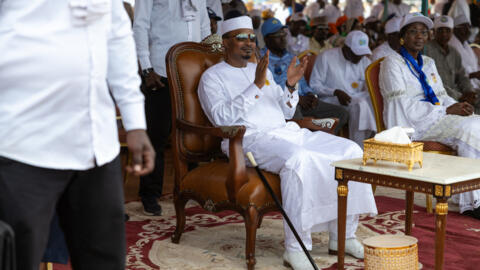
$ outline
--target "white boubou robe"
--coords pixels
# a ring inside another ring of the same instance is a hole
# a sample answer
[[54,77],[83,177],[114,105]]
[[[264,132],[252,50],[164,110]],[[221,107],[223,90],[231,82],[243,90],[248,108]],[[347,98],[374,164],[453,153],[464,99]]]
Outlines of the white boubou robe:
[[342,52],[342,48],[334,48],[325,51],[317,57],[312,72],[310,79],[310,85],[318,95],[321,100],[332,104],[341,105],[333,92],[337,89],[342,90],[348,94],[352,99],[350,104],[346,107],[349,112],[349,131],[350,139],[354,140],[358,145],[363,145],[363,140],[376,131],[376,124],[369,94],[366,89],[365,78],[365,70],[372,61],[367,57],[363,57],[359,63],[355,64],[345,59]]
[[[216,126],[244,125],[247,129],[243,141],[244,153],[251,151],[262,169],[280,175],[283,206],[308,248],[312,247],[310,232],[332,230],[336,235],[337,203],[337,183],[334,179],[334,169],[330,164],[334,161],[362,157],[362,151],[356,144],[348,140],[322,132],[314,132],[300,128],[296,123],[284,121],[293,117],[298,100],[297,90],[292,94],[276,84],[270,71],[267,71],[267,83],[260,90],[254,83],[256,64],[250,63],[244,68],[236,68],[224,62],[220,62],[205,71],[199,83],[198,94],[203,109],[210,121]],[[358,223],[358,214],[376,214],[377,210],[370,185],[353,182],[349,183],[347,238],[353,237]],[[302,251],[300,247],[284,221],[286,250]],[[228,154],[228,140],[223,140],[221,149]]]
[[391,48],[388,42],[386,41],[372,51],[372,55],[371,58],[372,62],[373,62],[383,57],[385,57],[392,54],[396,54],[397,52]]
[[[470,46],[468,42],[466,41],[462,44],[454,34],[452,36],[448,44],[455,48],[460,54],[462,59],[462,64],[467,74],[467,75],[480,70],[480,66],[477,59],[476,55],[473,50]],[[469,80],[474,88],[480,88],[480,79],[473,78]]]
[[[425,96],[420,83],[410,70],[400,54],[394,54],[385,58],[381,65],[379,77],[379,82],[384,102],[384,109],[383,116],[387,129],[395,126],[412,127],[416,130],[412,137],[415,140],[426,140],[437,141],[450,146],[456,150],[459,156],[474,158],[480,158],[480,117],[476,115],[469,116],[447,115],[446,108],[457,102],[447,95],[433,59],[423,55],[424,64],[423,71],[426,75],[429,83],[440,102],[440,105],[434,105],[429,102],[421,101]],[[455,195],[451,198],[460,205],[460,212],[480,207],[480,190]]]

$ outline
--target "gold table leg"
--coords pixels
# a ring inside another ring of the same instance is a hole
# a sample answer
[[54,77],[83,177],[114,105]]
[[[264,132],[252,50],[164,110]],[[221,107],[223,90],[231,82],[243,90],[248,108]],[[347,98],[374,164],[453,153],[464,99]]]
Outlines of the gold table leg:
[[438,199],[435,210],[436,214],[435,222],[436,226],[435,231],[435,270],[439,270],[443,269],[444,259],[444,247],[445,243],[446,223],[446,217],[448,213],[448,206],[447,199],[443,198],[444,199]]
[[347,182],[339,181],[337,189],[338,199],[338,210],[337,208],[338,214],[338,244],[337,265],[337,269],[342,270],[344,269],[345,250],[346,232],[346,223],[347,201],[348,189]]

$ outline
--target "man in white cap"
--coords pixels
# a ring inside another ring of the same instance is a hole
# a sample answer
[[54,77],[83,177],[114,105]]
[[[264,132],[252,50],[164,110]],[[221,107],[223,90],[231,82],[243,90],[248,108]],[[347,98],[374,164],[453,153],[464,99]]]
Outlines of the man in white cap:
[[470,20],[464,15],[460,15],[454,19],[454,28],[453,32],[454,34],[448,43],[453,47],[460,53],[462,60],[462,64],[465,70],[469,77],[474,88],[480,88],[480,74],[478,60],[475,54],[469,44],[468,39],[470,35],[470,26],[471,28]]
[[[296,123],[284,121],[293,117],[299,97],[295,85],[302,78],[307,62],[303,61],[297,66],[295,56],[287,69],[287,79],[285,85],[277,85],[268,67],[269,52],[256,64],[248,62],[255,51],[255,38],[250,17],[243,16],[225,20],[222,26],[223,43],[225,50],[225,60],[207,69],[202,76],[199,84],[198,95],[204,111],[211,122],[216,126],[244,125],[247,129],[243,139],[244,152],[252,152],[261,168],[280,175],[281,181],[282,204],[307,248],[312,249],[311,232],[330,231],[329,249],[333,252],[337,250],[337,184],[334,180],[334,169],[329,165],[335,160],[347,159],[362,156],[362,151],[354,142],[322,132],[314,132],[300,128]],[[376,214],[377,212],[370,184],[349,183],[349,190],[347,216],[347,231],[346,252],[363,259],[363,247],[355,238],[359,214]],[[288,226],[284,222],[285,234],[285,247],[284,260],[295,269],[313,269]],[[228,141],[222,141],[222,150],[228,154]]]
[[318,95],[320,99],[326,102],[338,105],[344,105],[349,111],[350,116],[349,125],[349,132],[350,138],[362,146],[363,140],[369,138],[376,129],[375,121],[369,95],[366,89],[364,72],[372,60],[365,56],[371,54],[368,44],[369,42],[367,35],[361,31],[355,30],[348,34],[343,47],[330,49],[325,51],[317,57],[310,79],[310,85]]
[[309,38],[303,34],[305,30],[308,21],[305,15],[301,12],[297,12],[291,16],[291,21],[287,33],[287,49],[290,53],[294,55],[298,55],[309,48]]
[[257,46],[260,50],[261,49],[265,47],[265,44],[261,30],[262,24],[263,24],[262,19],[262,11],[258,9],[253,9],[248,13],[252,20],[253,27],[257,40]]
[[205,1],[177,0],[165,0],[161,1],[151,0],[136,0],[133,28],[135,43],[143,81],[142,89],[145,96],[145,111],[147,123],[147,131],[156,152],[155,168],[152,173],[140,178],[139,194],[144,208],[144,213],[148,215],[161,215],[161,208],[156,199],[162,194],[164,167],[164,152],[170,134],[171,122],[171,108],[166,71],[165,57],[170,47],[177,43],[187,41],[199,42],[211,34],[210,23]]
[[400,38],[399,34],[401,21],[402,21],[402,17],[392,17],[385,25],[385,33],[387,36],[387,41],[373,50],[371,61],[375,61],[383,57],[385,57],[391,54],[397,53],[400,48]]
[[452,18],[445,15],[436,17],[434,23],[435,35],[435,39],[428,42],[425,46],[424,54],[434,59],[438,71],[448,95],[458,101],[465,101],[476,107],[476,111],[478,112],[480,107],[478,103],[477,96],[470,82],[468,75],[463,67],[461,57],[457,50],[448,44],[453,34],[453,28],[454,24]]
[[317,0],[311,3],[307,6],[306,7],[303,12],[309,19],[315,18],[315,17],[319,16],[321,10],[322,10],[325,8],[326,4],[323,0]]

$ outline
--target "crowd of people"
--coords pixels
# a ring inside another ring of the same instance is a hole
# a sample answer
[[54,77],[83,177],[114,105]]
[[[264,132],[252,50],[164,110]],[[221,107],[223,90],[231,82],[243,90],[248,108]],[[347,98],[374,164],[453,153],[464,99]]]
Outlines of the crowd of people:
[[[328,3],[324,0],[306,1],[306,5],[283,0],[284,9],[291,12],[285,22],[276,17],[275,12],[248,7],[240,0],[136,0],[134,8],[112,0],[58,2],[55,6],[46,0],[35,0],[27,10],[13,0],[0,0],[0,47],[9,52],[0,61],[0,168],[0,218],[12,226],[17,236],[18,268],[36,270],[41,260],[51,261],[59,252],[52,252],[59,241],[63,263],[66,241],[74,269],[123,269],[125,264],[125,232],[115,107],[120,111],[127,134],[127,142],[134,159],[127,169],[140,177],[139,193],[145,214],[159,216],[162,210],[157,200],[163,192],[164,153],[168,144],[172,115],[165,57],[171,46],[184,41],[198,42],[213,37],[223,44],[225,55],[224,60],[205,71],[200,80],[198,93],[202,108],[213,125],[244,125],[247,129],[243,143],[245,152],[253,152],[261,168],[280,175],[283,206],[308,249],[312,248],[311,232],[330,231],[329,252],[337,251],[337,195],[331,162],[362,156],[362,141],[373,136],[377,129],[372,105],[365,79],[365,70],[373,61],[380,61],[379,85],[384,101],[383,115],[386,127],[403,126],[415,128],[412,139],[438,141],[455,149],[460,157],[480,158],[480,99],[480,54],[478,5],[461,0],[434,4],[428,17],[414,11],[400,0],[379,1],[365,18],[362,0],[348,0],[343,11],[337,0]],[[363,259],[363,247],[355,237],[359,214],[377,214],[370,184],[349,183],[346,253]],[[285,246],[284,261],[295,269],[312,269],[290,229],[285,225]],[[305,117],[340,119],[333,135],[304,129],[286,119],[301,119]],[[463,214],[480,220],[480,190],[452,196]]]

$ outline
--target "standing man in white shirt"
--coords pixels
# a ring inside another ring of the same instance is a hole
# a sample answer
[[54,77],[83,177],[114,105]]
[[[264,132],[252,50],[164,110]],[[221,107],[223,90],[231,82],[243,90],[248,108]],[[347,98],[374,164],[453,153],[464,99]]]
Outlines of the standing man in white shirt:
[[342,15],[341,12],[341,11],[338,6],[339,0],[332,0],[332,4],[326,4],[325,8],[322,10],[320,12],[318,16],[322,17],[325,16],[327,21],[327,24],[334,23],[335,23],[338,18]]
[[[389,0],[387,7],[387,12],[388,16],[386,17],[390,17],[393,14],[398,17],[402,17],[410,13],[411,6],[408,5],[404,3],[402,3],[402,0]],[[383,18],[384,10],[383,10],[380,15],[379,19]]]
[[363,140],[368,138],[373,134],[376,129],[376,125],[369,95],[366,90],[365,77],[365,70],[372,61],[366,56],[371,54],[368,36],[363,32],[355,30],[348,34],[342,47],[330,49],[323,52],[317,57],[314,65],[310,79],[310,85],[322,101],[337,105],[343,105],[349,112],[349,135],[351,139],[361,146],[363,145]]
[[166,68],[165,57],[169,49],[176,43],[188,41],[199,42],[210,35],[210,23],[205,0],[137,0],[135,6],[135,15],[133,28],[137,51],[144,83],[143,88],[145,96],[145,108],[147,124],[147,131],[157,154],[155,162],[155,170],[150,174],[141,178],[139,192],[146,215],[161,215],[161,208],[156,199],[162,195],[164,166],[164,152],[171,129],[171,108],[169,90],[166,75]]
[[347,0],[346,3],[347,1],[344,11],[344,15],[345,15],[349,18],[355,18],[357,19],[364,16],[364,9],[362,0]]
[[307,6],[306,7],[303,13],[310,19],[312,19],[319,16],[321,9],[322,11],[325,7],[325,2],[322,0],[316,0],[316,1],[311,3]]
[[74,269],[125,269],[125,232],[122,181],[120,166],[115,104],[119,107],[127,134],[128,147],[133,155],[133,163],[127,169],[139,176],[153,171],[154,151],[145,132],[144,99],[139,89],[140,82],[136,70],[137,64],[130,22],[121,1],[116,0],[88,1],[84,2],[56,0],[2,0],[0,4],[0,50],[10,52],[0,57],[0,202],[0,219],[11,225],[15,232],[16,238],[17,267],[21,270],[37,270],[46,246],[50,224],[53,214],[57,211],[64,231],[71,256],[71,262]]

